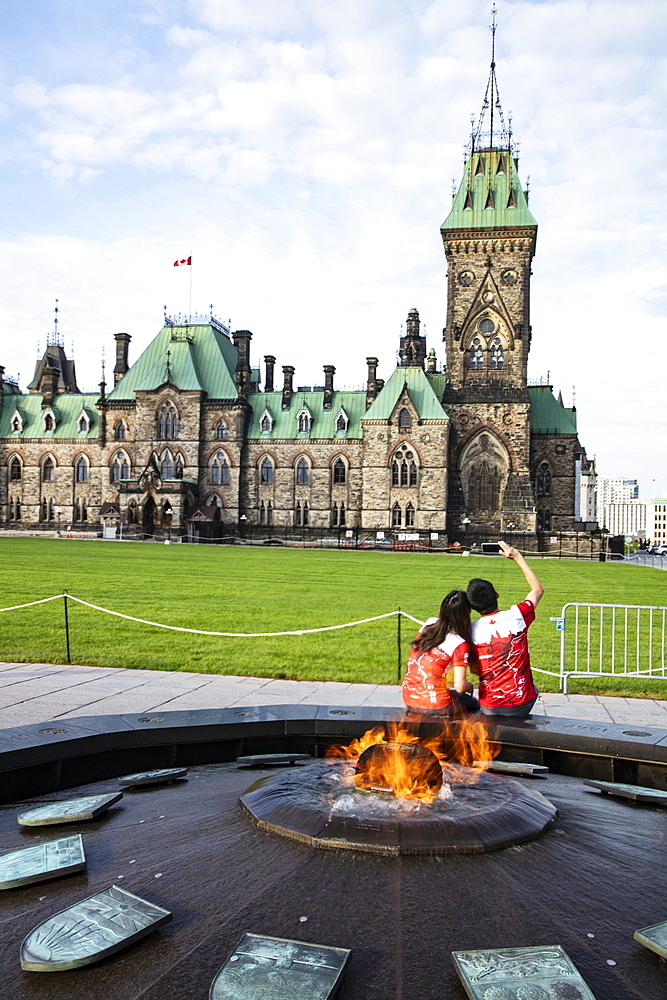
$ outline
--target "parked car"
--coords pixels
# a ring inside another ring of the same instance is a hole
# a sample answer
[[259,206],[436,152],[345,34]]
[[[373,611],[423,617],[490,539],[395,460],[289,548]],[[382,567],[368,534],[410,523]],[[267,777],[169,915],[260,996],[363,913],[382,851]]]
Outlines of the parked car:
[[658,555],[663,556],[667,555],[667,544],[662,544],[655,547],[655,554]]

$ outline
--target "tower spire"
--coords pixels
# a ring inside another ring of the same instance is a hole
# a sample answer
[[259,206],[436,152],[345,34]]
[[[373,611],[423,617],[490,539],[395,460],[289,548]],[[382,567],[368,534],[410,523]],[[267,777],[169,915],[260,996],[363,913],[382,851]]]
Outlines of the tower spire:
[[492,37],[490,71],[481,111],[476,123],[473,122],[473,127],[468,149],[470,154],[483,149],[492,149],[496,148],[513,150],[511,116],[509,116],[507,125],[502,109],[496,75],[496,53],[497,9],[494,2],[492,9],[492,22],[490,28]]

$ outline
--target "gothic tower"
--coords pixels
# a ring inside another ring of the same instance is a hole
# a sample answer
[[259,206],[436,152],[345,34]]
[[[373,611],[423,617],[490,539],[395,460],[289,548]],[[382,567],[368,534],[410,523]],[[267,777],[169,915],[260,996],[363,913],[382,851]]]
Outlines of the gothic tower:
[[451,210],[441,229],[448,266],[447,324],[443,332],[447,357],[447,384],[443,401],[451,421],[449,463],[449,532],[459,532],[462,526],[501,532],[510,527],[531,531],[535,529],[534,500],[530,477],[530,398],[527,386],[527,365],[531,333],[529,307],[531,263],[535,250],[537,224],[528,207],[528,192],[522,189],[511,129],[502,113],[495,72],[495,18],[491,68],[482,110],[467,148],[462,181],[453,199]]

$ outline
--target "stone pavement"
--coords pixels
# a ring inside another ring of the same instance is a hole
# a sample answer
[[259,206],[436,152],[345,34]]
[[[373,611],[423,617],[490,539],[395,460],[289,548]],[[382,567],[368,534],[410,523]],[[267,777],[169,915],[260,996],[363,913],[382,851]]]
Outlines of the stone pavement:
[[[294,681],[262,678],[69,665],[0,663],[0,729],[85,715],[114,714],[280,704],[313,704],[345,706],[401,707],[402,701],[398,686],[332,682]],[[535,708],[534,714],[565,718],[667,728],[667,701],[617,698],[604,696],[544,693]]]

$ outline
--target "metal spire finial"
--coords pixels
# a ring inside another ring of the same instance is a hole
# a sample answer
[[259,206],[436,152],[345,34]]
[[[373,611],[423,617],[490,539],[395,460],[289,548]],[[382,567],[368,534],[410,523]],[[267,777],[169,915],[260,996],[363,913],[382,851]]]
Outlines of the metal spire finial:
[[[490,27],[492,37],[490,71],[481,111],[476,123],[473,121],[471,137],[467,150],[468,155],[482,149],[492,149],[496,148],[514,150],[510,118],[510,127],[506,125],[501,105],[496,75],[496,53],[495,46],[497,26],[497,9],[494,2],[491,12],[492,20]],[[488,112],[488,124],[486,121]]]
[[55,301],[54,318],[54,324],[53,331],[47,335],[47,346],[53,346],[64,347],[64,341],[62,337],[59,333],[58,326],[59,300],[56,297]]

